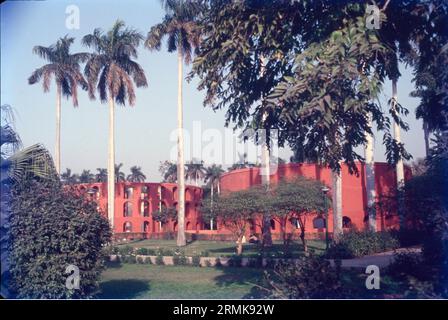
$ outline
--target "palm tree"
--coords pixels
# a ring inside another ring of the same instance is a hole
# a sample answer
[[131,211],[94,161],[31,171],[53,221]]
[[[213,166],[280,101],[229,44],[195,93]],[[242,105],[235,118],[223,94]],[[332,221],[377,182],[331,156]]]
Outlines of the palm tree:
[[[0,109],[2,117],[2,121],[0,128],[0,199],[1,224],[0,229],[1,253],[1,276],[2,280],[8,275],[9,269],[8,252],[11,239],[9,237],[9,226],[11,214],[10,202],[11,200],[11,182],[17,182],[28,176],[35,176],[44,179],[56,179],[57,175],[51,156],[47,150],[41,145],[37,144],[24,149],[20,150],[22,144],[20,138],[12,126],[13,118],[12,108],[8,105],[1,105]],[[11,297],[10,293],[2,281],[1,288],[2,294]],[[2,123],[5,118],[6,123]]]
[[180,0],[163,0],[162,3],[166,12],[163,22],[152,27],[148,34],[145,45],[149,50],[160,50],[162,39],[167,36],[168,52],[178,51],[178,114],[177,118],[178,130],[178,153],[177,166],[179,203],[178,208],[178,229],[177,246],[186,246],[184,226],[185,214],[185,176],[184,169],[183,130],[182,86],[183,76],[183,60],[187,64],[191,62],[193,48],[198,47],[200,38],[199,28],[195,22],[195,18],[199,12],[199,8],[194,1]]
[[185,177],[190,180],[194,180],[196,186],[199,186],[199,180],[204,178],[205,173],[204,162],[202,161],[198,163],[198,162],[191,161],[191,162],[186,164],[186,172]]
[[96,173],[95,178],[96,182],[107,182],[107,176],[108,178],[107,169],[105,168],[97,168],[97,175]]
[[79,176],[76,174],[72,174],[72,173],[71,169],[67,168],[66,167],[66,171],[61,174],[61,180],[66,184],[74,184],[78,182],[79,180]]
[[161,173],[164,182],[168,182],[173,183],[177,181],[177,164],[173,163],[169,161],[161,162],[161,163],[159,167],[159,172]]
[[103,33],[100,29],[95,29],[93,33],[83,37],[82,42],[84,45],[95,50],[95,53],[91,54],[85,68],[85,72],[88,82],[89,95],[91,99],[95,99],[95,88],[97,88],[101,101],[109,103],[109,141],[108,164],[108,216],[113,226],[114,212],[115,206],[114,202],[115,194],[115,172],[114,168],[115,162],[115,101],[119,104],[125,105],[127,98],[129,105],[133,106],[135,102],[134,82],[137,87],[147,87],[147,81],[142,67],[131,58],[137,58],[137,48],[144,37],[138,32],[132,29],[126,28],[124,22],[117,20],[111,29],[107,33]]
[[[376,219],[376,212],[375,203],[376,199],[375,180],[374,155],[374,138],[372,134],[366,132],[365,159],[366,188],[367,198],[367,203],[368,223],[369,229],[374,232],[378,231],[377,230]],[[370,129],[372,126],[372,115],[369,115],[369,121]]]
[[146,179],[146,177],[141,170],[141,167],[136,166],[132,166],[130,169],[131,173],[132,174],[128,175],[127,180],[131,182],[144,182]]
[[94,174],[91,173],[90,170],[83,170],[79,177],[79,182],[82,183],[90,183],[94,181]]
[[56,131],[55,162],[56,170],[60,175],[61,164],[60,143],[61,121],[61,96],[72,97],[73,105],[78,106],[77,88],[79,84],[85,90],[87,90],[87,83],[83,77],[80,68],[80,64],[88,59],[88,53],[80,53],[70,54],[70,47],[73,43],[75,39],[67,36],[61,38],[54,44],[48,47],[36,46],[33,48],[33,52],[49,62],[49,63],[35,70],[28,79],[28,84],[34,84],[42,79],[43,88],[44,92],[49,92],[51,79],[54,75],[57,90],[56,111]]
[[[211,208],[213,208],[214,194],[214,189],[216,186],[218,195],[220,194],[220,185],[219,181],[221,176],[224,172],[221,165],[219,165],[213,164],[212,166],[208,167],[205,169],[205,173],[204,180],[210,185],[211,197]],[[213,216],[210,220],[210,229],[213,230]]]
[[121,171],[121,167],[124,165],[121,163],[119,165],[115,164],[114,171],[115,178],[116,180],[115,182],[117,183],[126,181],[126,177],[124,172]]

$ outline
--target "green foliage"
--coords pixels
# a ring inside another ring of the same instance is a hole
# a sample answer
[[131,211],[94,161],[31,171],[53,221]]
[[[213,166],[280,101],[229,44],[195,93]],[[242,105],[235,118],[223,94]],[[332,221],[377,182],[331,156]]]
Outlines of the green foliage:
[[201,267],[201,257],[200,255],[196,255],[192,257],[192,265],[197,267]]
[[400,278],[402,279],[411,276],[423,281],[431,279],[432,274],[429,267],[424,264],[423,258],[421,254],[419,253],[403,252],[405,253],[399,253],[394,255],[394,259],[392,263],[388,266],[386,273],[396,278]]
[[119,246],[118,249],[119,254],[124,256],[125,255],[129,255],[134,253],[134,248],[132,246],[128,246],[128,245],[126,246]]
[[[59,182],[39,181],[30,179],[16,184],[12,191],[12,207],[10,252],[11,270],[11,288],[19,298],[85,298],[92,297],[96,292],[100,274],[104,266],[104,254],[103,247],[111,240],[111,232],[108,221],[97,212],[97,204],[68,189],[63,189]],[[66,276],[65,271],[68,265],[76,265],[80,271],[80,290],[65,289]]]
[[152,212],[152,216],[155,221],[160,222],[163,224],[169,223],[167,222],[171,221],[177,221],[177,210],[173,207],[168,207],[162,206],[161,210],[157,210]]
[[172,256],[173,258],[173,264],[176,265],[186,265],[187,263],[187,259],[184,252],[180,250],[176,250]]
[[138,255],[148,255],[148,249],[143,247],[144,248],[139,248],[134,252]]
[[344,234],[338,242],[331,245],[326,254],[327,257],[345,259],[363,256],[395,249],[399,247],[399,243],[390,233],[386,232],[355,231],[350,231]]
[[163,259],[163,255],[159,252],[156,257],[155,264],[158,265],[163,265],[165,264]]
[[137,87],[147,87],[147,81],[142,67],[131,58],[137,58],[137,48],[143,37],[138,31],[126,27],[123,21],[117,20],[109,31],[106,33],[99,29],[95,29],[94,32],[83,37],[82,44],[95,50],[95,53],[89,54],[84,71],[88,82],[88,87],[89,97],[93,99],[97,90],[102,102],[106,102],[109,97],[115,100],[118,104],[125,105],[126,99],[131,106],[135,104],[135,95],[134,82]]
[[305,299],[309,298],[313,299],[324,298],[339,298],[344,297],[343,288],[341,283],[339,274],[336,269],[332,267],[328,261],[322,257],[311,255],[308,257],[302,257],[296,262],[291,262],[281,261],[276,264],[272,272],[265,271],[265,276],[269,286],[270,297],[284,299]]

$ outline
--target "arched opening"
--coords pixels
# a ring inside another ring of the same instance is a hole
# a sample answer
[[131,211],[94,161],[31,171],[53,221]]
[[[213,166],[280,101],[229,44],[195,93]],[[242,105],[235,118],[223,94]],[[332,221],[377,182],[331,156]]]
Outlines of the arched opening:
[[177,231],[177,228],[178,224],[176,221],[173,226],[173,231]]
[[124,188],[124,198],[127,199],[132,199],[133,195],[133,187],[127,186],[126,186]]
[[126,221],[123,225],[123,232],[132,232],[132,223],[128,221]]
[[140,215],[144,217],[148,217],[150,216],[149,203],[148,201],[141,201],[140,204]]
[[144,221],[142,225],[142,232],[146,232],[145,233],[149,232],[150,228],[150,225],[149,221]]
[[271,230],[275,230],[276,228],[276,224],[274,219],[272,219],[271,218],[270,223]]
[[141,194],[140,196],[142,200],[150,198],[149,197],[149,187],[147,186],[142,186],[141,189]]
[[352,226],[352,222],[350,218],[346,216],[343,216],[342,222],[343,226],[343,228],[351,228]]
[[123,216],[126,217],[131,217],[132,215],[132,203],[130,202],[125,202],[123,205]]
[[186,226],[186,230],[191,230],[191,223],[189,222],[187,222]]

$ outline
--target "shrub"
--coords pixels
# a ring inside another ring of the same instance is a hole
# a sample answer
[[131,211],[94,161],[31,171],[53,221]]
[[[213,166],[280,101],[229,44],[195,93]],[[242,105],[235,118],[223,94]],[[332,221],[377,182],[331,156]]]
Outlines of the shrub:
[[157,264],[155,265],[163,265],[165,264],[163,258],[163,256],[159,253],[156,257],[155,263]]
[[130,264],[134,264],[137,263],[137,260],[135,256],[131,255],[125,255],[121,257],[121,262]]
[[158,254],[157,251],[157,250],[150,248],[146,248],[146,254],[152,256],[156,256]]
[[300,257],[296,262],[286,261],[279,261],[271,272],[265,271],[265,278],[268,282],[270,295],[271,298],[294,299],[311,298],[311,299],[326,298],[340,298],[344,296],[340,279],[340,274],[330,264],[325,258],[311,254],[309,257]]
[[394,249],[400,247],[398,242],[389,232],[384,232],[356,231],[355,230],[344,234],[341,238],[339,242],[331,245],[326,254],[327,257],[344,259],[358,257],[362,256]]
[[391,231],[391,235],[396,239],[397,239],[400,244],[400,247],[407,247],[416,245],[421,244],[423,243],[425,236],[423,231],[403,228],[398,230],[395,229]]
[[111,246],[110,249],[110,253],[113,254],[118,254],[120,253],[118,247],[116,246]]
[[136,250],[136,254],[141,255],[148,255],[148,251],[147,248],[139,248]]
[[176,250],[173,255],[173,264],[176,265],[186,265],[187,263],[187,259],[183,251],[177,250]]
[[215,261],[215,267],[222,267],[222,262],[220,258],[221,257],[217,257]]
[[132,254],[134,250],[133,247],[129,246],[120,246],[118,249],[119,254],[122,255],[127,255]]
[[192,265],[197,267],[201,267],[201,257],[202,256],[196,255],[192,257]]
[[210,255],[209,251],[208,250],[204,250],[206,251],[203,251],[201,255],[204,257],[209,257]]
[[394,255],[394,259],[392,263],[387,267],[387,273],[392,276],[398,278],[403,279],[409,276],[415,277],[420,280],[429,280],[431,277],[431,272],[429,268],[424,263],[422,255],[418,253],[403,252]]
[[213,264],[209,261],[211,260],[206,260],[205,263],[206,267],[211,267],[212,265]]
[[[10,291],[16,298],[53,299],[79,299],[93,297],[98,289],[98,283],[101,272],[104,268],[104,246],[111,241],[111,232],[108,220],[98,213],[96,203],[89,201],[84,197],[73,191],[62,187],[59,181],[45,181],[26,180],[13,185],[11,201],[10,240],[8,247],[10,266]],[[65,283],[67,279],[66,268],[72,264],[79,268],[81,277],[79,290],[71,290],[66,288]]]
[[144,260],[143,257],[139,257],[141,256],[137,257],[136,258],[136,262],[139,264],[144,264]]
[[241,267],[242,265],[242,260],[241,256],[237,255],[234,255],[229,259],[228,264],[229,266],[234,267]]

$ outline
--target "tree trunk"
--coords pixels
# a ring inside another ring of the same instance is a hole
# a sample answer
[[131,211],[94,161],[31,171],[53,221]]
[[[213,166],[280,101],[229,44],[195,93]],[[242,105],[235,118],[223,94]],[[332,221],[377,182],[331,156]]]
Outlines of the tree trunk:
[[61,170],[61,153],[60,149],[61,125],[61,86],[57,84],[57,89],[56,110],[56,128],[55,149],[55,168],[57,172],[57,174],[60,174]]
[[[374,137],[370,134],[366,134],[365,158],[366,185],[367,201],[368,227],[370,231],[377,232],[376,217],[376,210],[375,203],[376,197],[375,182],[374,159]],[[372,116],[370,113],[369,118],[369,127],[372,128]]]
[[242,253],[243,249],[242,240],[243,236],[239,236],[241,237],[238,237],[237,244],[237,254],[239,257]]
[[302,242],[303,246],[304,252],[307,252],[308,251],[307,242],[305,238],[305,232],[304,228],[301,228],[300,238]]
[[214,194],[213,181],[211,184],[211,210],[212,216],[210,220],[210,230],[213,230],[213,200]]
[[333,186],[332,189],[333,221],[333,239],[337,242],[340,238],[343,232],[342,225],[342,180],[341,173],[336,171],[337,170],[332,170],[332,182]]
[[429,135],[430,135],[428,123],[424,120],[423,121],[423,129],[424,133],[425,147],[425,156],[428,157],[429,155],[430,144],[429,141]]
[[182,72],[183,62],[183,57],[182,50],[179,48],[178,55],[178,112],[177,116],[178,132],[178,159],[177,168],[178,190],[178,223],[177,246],[186,246],[185,229],[185,175],[184,160],[183,125],[182,91],[183,71]]
[[[400,228],[404,227],[403,204],[403,196],[401,190],[404,185],[404,168],[403,159],[400,157],[396,165],[396,170],[398,205],[398,214],[400,222]],[[398,102],[397,93],[397,79],[392,79],[392,99],[391,108],[396,111],[396,106]],[[394,134],[394,138],[397,143],[401,143],[401,139],[400,130],[399,124],[395,121],[393,123]]]
[[112,227],[115,231],[114,221],[115,195],[115,144],[114,139],[115,119],[115,115],[114,102],[113,97],[109,97],[109,139],[108,162],[108,217]]
[[[262,176],[262,183],[268,190],[270,186],[270,154],[268,144],[268,137],[266,132],[265,140],[262,146],[262,166],[261,170]],[[269,247],[273,245],[272,238],[270,222],[270,217],[267,215],[263,215],[262,230],[262,243],[263,247]],[[263,115],[263,124],[266,119],[267,115],[265,112]]]

